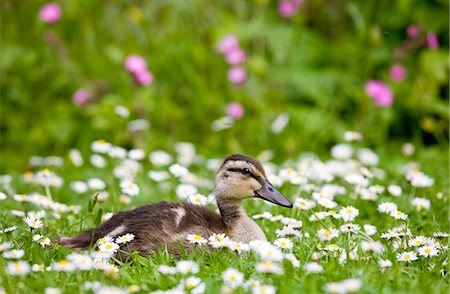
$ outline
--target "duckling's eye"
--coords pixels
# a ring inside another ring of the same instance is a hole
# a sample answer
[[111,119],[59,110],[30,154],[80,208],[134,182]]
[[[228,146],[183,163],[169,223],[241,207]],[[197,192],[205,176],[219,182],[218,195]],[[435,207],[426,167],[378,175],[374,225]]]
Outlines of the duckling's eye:
[[241,170],[241,173],[245,175],[250,175],[251,173],[249,169],[247,168],[245,168]]
[[251,173],[249,169],[247,168],[241,168],[243,169],[237,168],[231,168],[227,170],[229,171],[236,172],[240,173],[244,175],[250,175]]

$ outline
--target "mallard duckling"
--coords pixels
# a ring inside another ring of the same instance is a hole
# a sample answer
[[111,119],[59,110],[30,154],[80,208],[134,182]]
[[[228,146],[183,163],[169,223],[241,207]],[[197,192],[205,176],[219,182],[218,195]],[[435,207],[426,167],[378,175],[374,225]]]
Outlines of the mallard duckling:
[[187,234],[196,234],[207,238],[215,233],[224,233],[234,241],[247,242],[254,240],[267,240],[264,232],[247,214],[242,205],[242,200],[249,198],[259,198],[286,207],[292,208],[292,203],[271,185],[261,164],[254,159],[240,154],[235,154],[226,158],[217,173],[215,179],[215,195],[220,214],[213,211],[206,207],[187,203],[175,203],[163,202],[142,206],[131,210],[116,213],[107,221],[96,228],[88,230],[74,237],[63,237],[57,242],[63,246],[76,249],[87,249],[99,239],[105,236],[115,237],[128,233],[135,234],[135,239],[125,248],[132,251],[137,250],[140,254],[145,256],[156,250],[166,248],[176,255],[180,253],[180,242],[188,252],[193,246],[186,240]]

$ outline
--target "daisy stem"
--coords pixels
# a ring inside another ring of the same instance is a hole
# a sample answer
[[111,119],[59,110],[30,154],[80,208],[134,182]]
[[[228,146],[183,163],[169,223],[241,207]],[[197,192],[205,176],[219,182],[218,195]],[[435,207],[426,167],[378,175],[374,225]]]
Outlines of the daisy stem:
[[49,200],[53,201],[51,193],[49,184],[47,183],[46,182],[45,189],[46,195]]

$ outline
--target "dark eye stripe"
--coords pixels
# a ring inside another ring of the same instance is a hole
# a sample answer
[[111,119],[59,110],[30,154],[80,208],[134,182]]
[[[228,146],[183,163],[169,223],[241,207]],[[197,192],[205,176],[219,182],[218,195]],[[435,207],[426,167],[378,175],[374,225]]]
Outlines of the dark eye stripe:
[[240,169],[242,168],[229,168],[228,171],[241,173],[242,174],[246,175],[250,175],[252,174],[248,168]]

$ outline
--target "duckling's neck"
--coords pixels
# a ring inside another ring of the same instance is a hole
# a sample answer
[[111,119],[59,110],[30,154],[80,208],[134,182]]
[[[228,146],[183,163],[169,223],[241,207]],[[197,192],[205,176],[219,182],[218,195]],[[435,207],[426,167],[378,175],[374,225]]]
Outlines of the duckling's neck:
[[231,238],[236,241],[244,242],[248,242],[254,240],[266,240],[266,236],[260,227],[249,217],[244,209],[240,200],[229,200],[217,198],[217,202],[223,221],[229,229],[229,234]]

